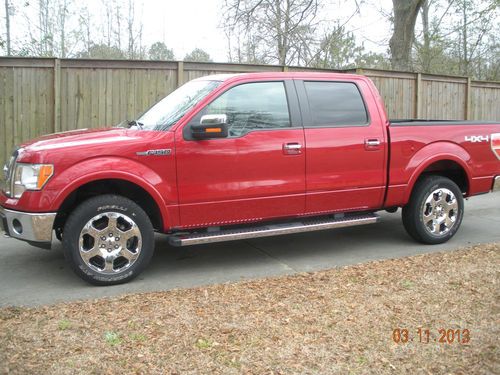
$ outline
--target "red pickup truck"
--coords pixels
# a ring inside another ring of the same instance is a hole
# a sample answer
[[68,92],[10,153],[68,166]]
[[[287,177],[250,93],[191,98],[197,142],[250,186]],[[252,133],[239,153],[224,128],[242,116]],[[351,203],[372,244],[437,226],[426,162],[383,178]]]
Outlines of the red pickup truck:
[[62,241],[66,259],[77,274],[92,284],[107,285],[125,282],[138,275],[150,261],[154,250],[154,231],[168,234],[172,246],[179,246],[336,228],[377,222],[379,209],[394,212],[401,206],[403,223],[410,236],[423,243],[434,244],[448,241],[458,230],[464,214],[463,198],[500,189],[500,124],[462,121],[388,120],[380,97],[372,82],[364,76],[324,73],[257,73],[209,76],[190,81],[166,97],[126,126],[97,130],[80,130],[51,135],[26,143],[16,150],[5,169],[5,182],[0,198],[0,216],[5,234],[37,246],[50,247],[53,233]]

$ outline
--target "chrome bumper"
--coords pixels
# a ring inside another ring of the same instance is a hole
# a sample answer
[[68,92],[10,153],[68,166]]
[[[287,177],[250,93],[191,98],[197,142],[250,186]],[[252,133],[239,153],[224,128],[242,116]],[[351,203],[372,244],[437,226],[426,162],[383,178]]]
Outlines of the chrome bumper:
[[7,236],[26,241],[35,246],[50,248],[50,244],[52,240],[53,225],[57,213],[29,213],[4,209],[6,208],[0,206],[0,220],[1,224],[0,228],[4,231]]
[[494,179],[492,189],[493,192],[497,192],[500,191],[500,176],[496,176]]

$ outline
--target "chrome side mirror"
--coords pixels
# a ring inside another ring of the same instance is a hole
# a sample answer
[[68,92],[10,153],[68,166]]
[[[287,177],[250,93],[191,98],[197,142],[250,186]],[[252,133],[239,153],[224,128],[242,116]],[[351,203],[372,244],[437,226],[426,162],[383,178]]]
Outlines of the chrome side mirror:
[[198,139],[223,138],[228,137],[227,116],[226,114],[211,114],[209,115],[205,115],[201,117],[199,125],[197,124],[191,126],[191,133],[193,138]]

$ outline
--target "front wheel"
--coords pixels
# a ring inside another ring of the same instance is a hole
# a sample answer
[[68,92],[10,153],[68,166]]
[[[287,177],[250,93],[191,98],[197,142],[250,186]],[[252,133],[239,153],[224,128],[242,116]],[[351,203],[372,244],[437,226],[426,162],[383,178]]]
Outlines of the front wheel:
[[66,222],[62,239],[65,257],[72,268],[81,278],[95,285],[110,285],[124,283],[136,277],[148,264],[153,254],[154,248],[154,232],[150,219],[140,206],[128,199],[117,195],[103,195],[86,200],[73,211]]
[[464,203],[461,190],[453,181],[445,177],[439,176],[427,176],[422,178],[416,183],[409,202],[402,211],[403,224],[410,236],[420,242],[428,244],[435,244],[444,243],[454,236],[459,228],[462,221],[464,209]]

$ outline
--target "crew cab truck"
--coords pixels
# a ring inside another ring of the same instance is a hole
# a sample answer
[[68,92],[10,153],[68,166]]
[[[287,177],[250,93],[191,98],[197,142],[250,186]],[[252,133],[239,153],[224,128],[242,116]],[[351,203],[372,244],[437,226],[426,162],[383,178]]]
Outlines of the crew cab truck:
[[401,206],[403,223],[410,236],[423,243],[436,244],[449,240],[459,229],[464,213],[464,198],[500,189],[500,123],[458,121],[388,120],[381,98],[370,79],[359,75],[320,73],[255,73],[203,77],[186,83],[126,126],[96,130],[80,130],[46,136],[22,145],[14,152],[5,170],[5,184],[0,195],[0,213],[3,229],[7,235],[43,247],[50,247],[53,234],[62,241],[66,259],[79,276],[92,284],[107,285],[128,282],[146,267],[154,252],[154,232],[166,233],[172,246],[179,246],[310,231],[374,223],[378,221],[377,210],[394,212]]

